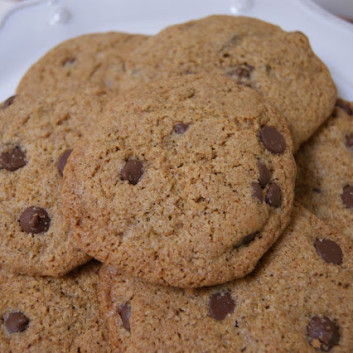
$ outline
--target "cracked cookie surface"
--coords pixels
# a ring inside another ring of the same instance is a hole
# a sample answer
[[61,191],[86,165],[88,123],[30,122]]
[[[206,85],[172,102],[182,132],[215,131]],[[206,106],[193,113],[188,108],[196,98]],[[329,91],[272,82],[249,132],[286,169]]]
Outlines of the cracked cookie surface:
[[353,241],[353,171],[352,167],[353,161],[353,104],[342,100],[338,100],[332,116],[298,152],[296,158],[298,165],[298,171],[296,189],[296,199],[318,217],[322,219],[342,232]]
[[173,75],[180,75],[203,72],[219,74],[230,77],[240,84],[253,87],[274,104],[283,114],[287,121],[294,143],[294,150],[298,149],[299,145],[309,138],[331,113],[336,99],[336,88],[327,68],[313,52],[306,36],[300,32],[285,32],[279,27],[257,19],[239,16],[211,16],[206,18],[169,27],[147,40],[132,52],[126,66],[128,74],[124,86],[137,85],[144,81],[156,80]]
[[65,215],[71,225],[77,246],[101,261],[148,281],[183,287],[196,287],[224,282],[249,273],[260,258],[274,242],[289,221],[293,198],[294,181],[296,168],[291,152],[292,143],[285,121],[275,108],[250,88],[239,86],[229,78],[209,75],[187,76],[140,87],[110,102],[106,107],[102,121],[74,150],[67,164],[62,195]]
[[353,300],[353,245],[345,236],[335,231],[302,207],[294,207],[292,220],[280,238],[259,263],[255,272],[244,278],[219,286],[188,290],[153,285],[121,274],[112,267],[103,266],[100,274],[99,291],[101,308],[108,325],[111,345],[114,352],[126,353],[141,352],[146,346],[151,353],[217,352],[224,353],[239,352],[260,353],[298,353],[302,352],[311,353],[323,352],[340,353],[352,352],[353,346],[353,334],[352,330],[353,310],[352,304]]
[[147,36],[113,32],[98,33],[83,35],[66,41],[53,48],[34,64],[27,72],[22,79],[17,89],[17,94],[37,95],[41,95],[43,90],[52,90],[61,85],[65,84],[67,79],[78,81],[84,84],[89,82],[98,86],[103,89],[110,90],[119,91],[121,76],[125,74],[125,58],[128,53],[144,42]]
[[11,274],[0,269],[0,294],[1,298],[0,307],[0,352],[5,353],[27,353],[48,352],[87,353],[110,353],[110,347],[106,324],[101,317],[97,295],[98,271],[101,265],[97,262],[92,262],[61,278],[41,277],[35,277]]
[[62,213],[62,206],[59,198],[66,161],[74,145],[83,134],[88,126],[102,110],[103,98],[98,91],[94,94],[91,86],[86,93],[84,86],[80,83],[80,92],[77,92],[77,86],[67,87],[37,99],[20,95],[6,100],[0,108],[0,265],[7,270],[19,273],[57,276],[65,274],[75,267],[87,261],[90,257],[77,249],[68,235],[69,231]]

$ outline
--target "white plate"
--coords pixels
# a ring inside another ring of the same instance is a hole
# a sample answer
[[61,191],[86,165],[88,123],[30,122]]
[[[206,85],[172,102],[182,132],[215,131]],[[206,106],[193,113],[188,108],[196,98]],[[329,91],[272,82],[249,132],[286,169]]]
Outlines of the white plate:
[[351,65],[353,54],[353,25],[329,13],[310,0],[74,0],[50,1],[30,0],[20,1],[0,0],[0,15],[4,15],[6,10],[12,11],[3,22],[0,30],[0,102],[13,94],[21,77],[30,65],[56,44],[64,40],[84,33],[114,30],[138,33],[154,34],[168,25],[213,14],[230,14],[238,13],[263,19],[279,25],[286,30],[301,30],[308,36],[314,50],[328,66],[339,89],[339,94],[346,99],[353,100],[353,72]]

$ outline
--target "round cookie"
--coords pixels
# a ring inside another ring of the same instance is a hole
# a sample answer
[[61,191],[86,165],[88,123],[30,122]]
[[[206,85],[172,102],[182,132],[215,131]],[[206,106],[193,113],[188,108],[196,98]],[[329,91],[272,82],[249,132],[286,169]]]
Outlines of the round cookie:
[[126,65],[127,71],[125,86],[137,85],[141,82],[176,75],[204,72],[219,74],[230,77],[240,84],[253,87],[271,101],[285,115],[294,143],[294,150],[298,149],[299,145],[309,138],[327,117],[331,114],[336,98],[336,88],[327,68],[313,52],[306,36],[299,32],[286,32],[274,25],[252,18],[237,16],[222,16],[218,15],[169,27],[147,40],[133,51]]
[[38,277],[11,274],[0,269],[0,294],[1,298],[0,307],[1,326],[0,333],[0,352],[5,353],[29,353],[48,352],[87,353],[110,353],[110,347],[106,324],[101,316],[97,294],[98,271],[100,267],[98,263],[92,262],[62,278]]
[[79,93],[76,86],[66,87],[37,99],[19,95],[4,102],[0,108],[0,265],[10,271],[26,274],[61,276],[91,258],[75,247],[62,213],[62,206],[59,198],[65,164],[70,151],[89,125],[102,109],[104,95],[94,94],[90,86],[85,92],[85,88],[81,83]]
[[167,352],[182,353],[186,352],[253,353],[295,353],[299,352],[314,353],[320,352],[343,353],[351,352],[353,348],[353,245],[346,237],[330,228],[304,208],[295,206],[291,222],[281,238],[265,256],[254,273],[242,279],[219,286],[192,290],[187,290],[153,285],[121,274],[110,266],[103,266],[100,273],[99,290],[99,297],[103,314],[107,321],[112,349],[122,353],[142,352],[146,346],[149,352]]
[[61,43],[52,49],[30,68],[21,80],[17,89],[17,93],[21,94],[34,95],[42,94],[43,88],[54,90],[58,84],[64,84],[67,78],[85,83],[89,82],[105,89],[119,90],[121,76],[125,74],[125,56],[131,51],[142,44],[145,40],[147,36],[113,32],[106,33],[97,33],[79,36]]
[[322,219],[343,233],[353,241],[353,171],[352,167],[353,163],[353,104],[342,100],[338,100],[332,116],[299,151],[296,156],[298,166],[298,170],[296,190],[296,197],[298,201],[310,210],[318,217]]
[[197,287],[225,282],[250,272],[261,257],[275,241],[289,221],[292,204],[296,167],[291,153],[292,143],[285,121],[274,107],[267,102],[251,88],[239,86],[230,78],[208,75],[187,76],[142,86],[110,102],[106,107],[102,124],[77,145],[68,162],[62,192],[63,209],[75,236],[77,246],[101,261],[147,281],[181,287]]

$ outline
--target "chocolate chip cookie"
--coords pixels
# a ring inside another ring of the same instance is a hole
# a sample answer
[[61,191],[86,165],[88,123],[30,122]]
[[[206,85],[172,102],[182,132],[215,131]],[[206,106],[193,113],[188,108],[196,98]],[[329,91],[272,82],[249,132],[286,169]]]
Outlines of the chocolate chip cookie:
[[92,262],[62,278],[38,277],[11,274],[0,269],[0,294],[1,298],[0,305],[0,352],[5,353],[36,353],[41,352],[94,353],[110,353],[110,347],[106,324],[101,317],[97,295],[97,283],[100,264]]
[[34,95],[42,94],[43,88],[52,90],[56,88],[58,84],[65,84],[67,78],[85,83],[89,82],[97,85],[101,88],[118,91],[120,86],[120,77],[125,73],[125,57],[127,54],[145,41],[146,36],[140,35],[134,35],[123,33],[109,32],[107,33],[98,33],[83,35],[64,42],[53,48],[29,69],[22,79],[17,89],[17,93],[21,94]]
[[300,150],[296,157],[298,165],[298,171],[296,193],[296,199],[301,203],[319,217],[345,234],[353,241],[353,171],[352,167],[353,163],[353,104],[339,99],[332,116]]
[[306,36],[299,32],[286,32],[276,26],[257,19],[238,16],[211,16],[206,18],[169,27],[147,40],[135,49],[126,64],[127,73],[125,86],[136,85],[140,82],[168,76],[202,72],[217,73],[231,78],[240,85],[252,86],[278,107],[285,117],[293,138],[295,151],[300,144],[309,138],[327,117],[331,114],[336,98],[336,88],[327,68],[313,52]]
[[190,75],[142,86],[110,102],[107,106],[100,126],[96,127],[74,150],[66,166],[62,196],[65,215],[73,230],[77,246],[101,261],[147,281],[181,287],[197,287],[221,283],[243,276],[252,270],[260,258],[275,241],[289,221],[292,204],[296,167],[291,153],[292,143],[285,121],[276,109],[251,88],[238,85],[226,76]]
[[188,290],[152,285],[121,274],[111,267],[103,266],[99,286],[101,307],[108,324],[112,349],[121,352],[142,352],[146,346],[149,352],[215,352],[282,353],[317,352],[347,353],[353,351],[353,244],[343,235],[330,228],[304,208],[295,207],[291,222],[281,238],[265,256],[254,273],[242,279],[225,284],[221,286]]
[[24,274],[32,274],[57,276],[65,274],[77,266],[86,262],[90,257],[75,248],[62,213],[62,206],[59,198],[65,165],[73,146],[100,112],[103,104],[99,95],[93,95],[90,88],[88,94],[81,83],[79,93],[75,87],[57,90],[38,99],[19,95],[8,99],[0,107],[0,265],[7,270]]

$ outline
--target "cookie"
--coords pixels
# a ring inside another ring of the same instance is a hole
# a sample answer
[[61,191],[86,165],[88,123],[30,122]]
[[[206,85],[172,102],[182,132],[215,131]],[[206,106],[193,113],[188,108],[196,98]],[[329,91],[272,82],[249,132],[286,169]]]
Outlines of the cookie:
[[352,167],[353,163],[353,104],[339,99],[332,116],[317,132],[299,151],[296,156],[298,167],[298,172],[296,190],[296,196],[297,200],[316,215],[343,233],[353,241],[353,171]]
[[24,275],[16,275],[0,270],[0,294],[1,298],[0,305],[1,326],[0,333],[0,352],[5,353],[59,352],[76,353],[110,353],[110,347],[106,324],[101,317],[97,293],[98,272],[100,264],[92,262],[62,278],[40,277],[32,277]]
[[75,248],[62,213],[62,206],[59,199],[65,164],[74,145],[85,132],[90,123],[101,111],[103,105],[100,94],[93,95],[90,87],[88,94],[81,83],[79,93],[76,86],[55,91],[51,94],[38,99],[20,95],[7,99],[0,108],[0,266],[10,271],[25,274],[58,276],[63,275],[75,267],[88,261],[90,257]]
[[17,89],[17,94],[37,95],[42,93],[43,87],[49,89],[55,89],[58,84],[64,84],[67,78],[85,83],[89,82],[97,85],[101,88],[118,91],[120,86],[120,76],[124,75],[125,69],[124,64],[126,54],[134,49],[145,41],[146,36],[140,35],[136,35],[114,32],[98,33],[83,35],[66,41],[53,48],[29,69],[22,79]]
[[113,352],[142,352],[146,346],[149,353],[180,352],[215,352],[280,353],[318,352],[345,353],[353,351],[353,244],[343,235],[331,229],[308,211],[300,207],[295,207],[291,222],[281,238],[265,256],[254,273],[242,279],[219,286],[189,290],[160,286],[155,286],[121,274],[110,266],[103,266],[100,273],[99,294],[102,311],[107,321]]
[[137,85],[141,82],[168,76],[202,72],[215,73],[230,77],[239,84],[253,87],[275,104],[285,117],[293,137],[294,149],[297,150],[300,144],[309,138],[327,117],[331,114],[336,98],[336,88],[327,68],[313,52],[306,36],[299,32],[286,32],[276,26],[257,19],[238,16],[222,16],[218,15],[169,27],[147,40],[135,49],[126,64],[127,73],[125,86]]
[[267,102],[251,88],[239,86],[230,78],[208,75],[189,75],[140,87],[112,101],[107,105],[101,124],[89,133],[89,138],[81,141],[74,150],[67,164],[62,193],[63,211],[73,231],[77,246],[101,261],[147,281],[181,287],[196,287],[225,282],[237,277],[242,277],[253,269],[259,259],[275,241],[289,220],[292,203],[296,167],[291,153],[292,143],[285,121],[275,108]]

